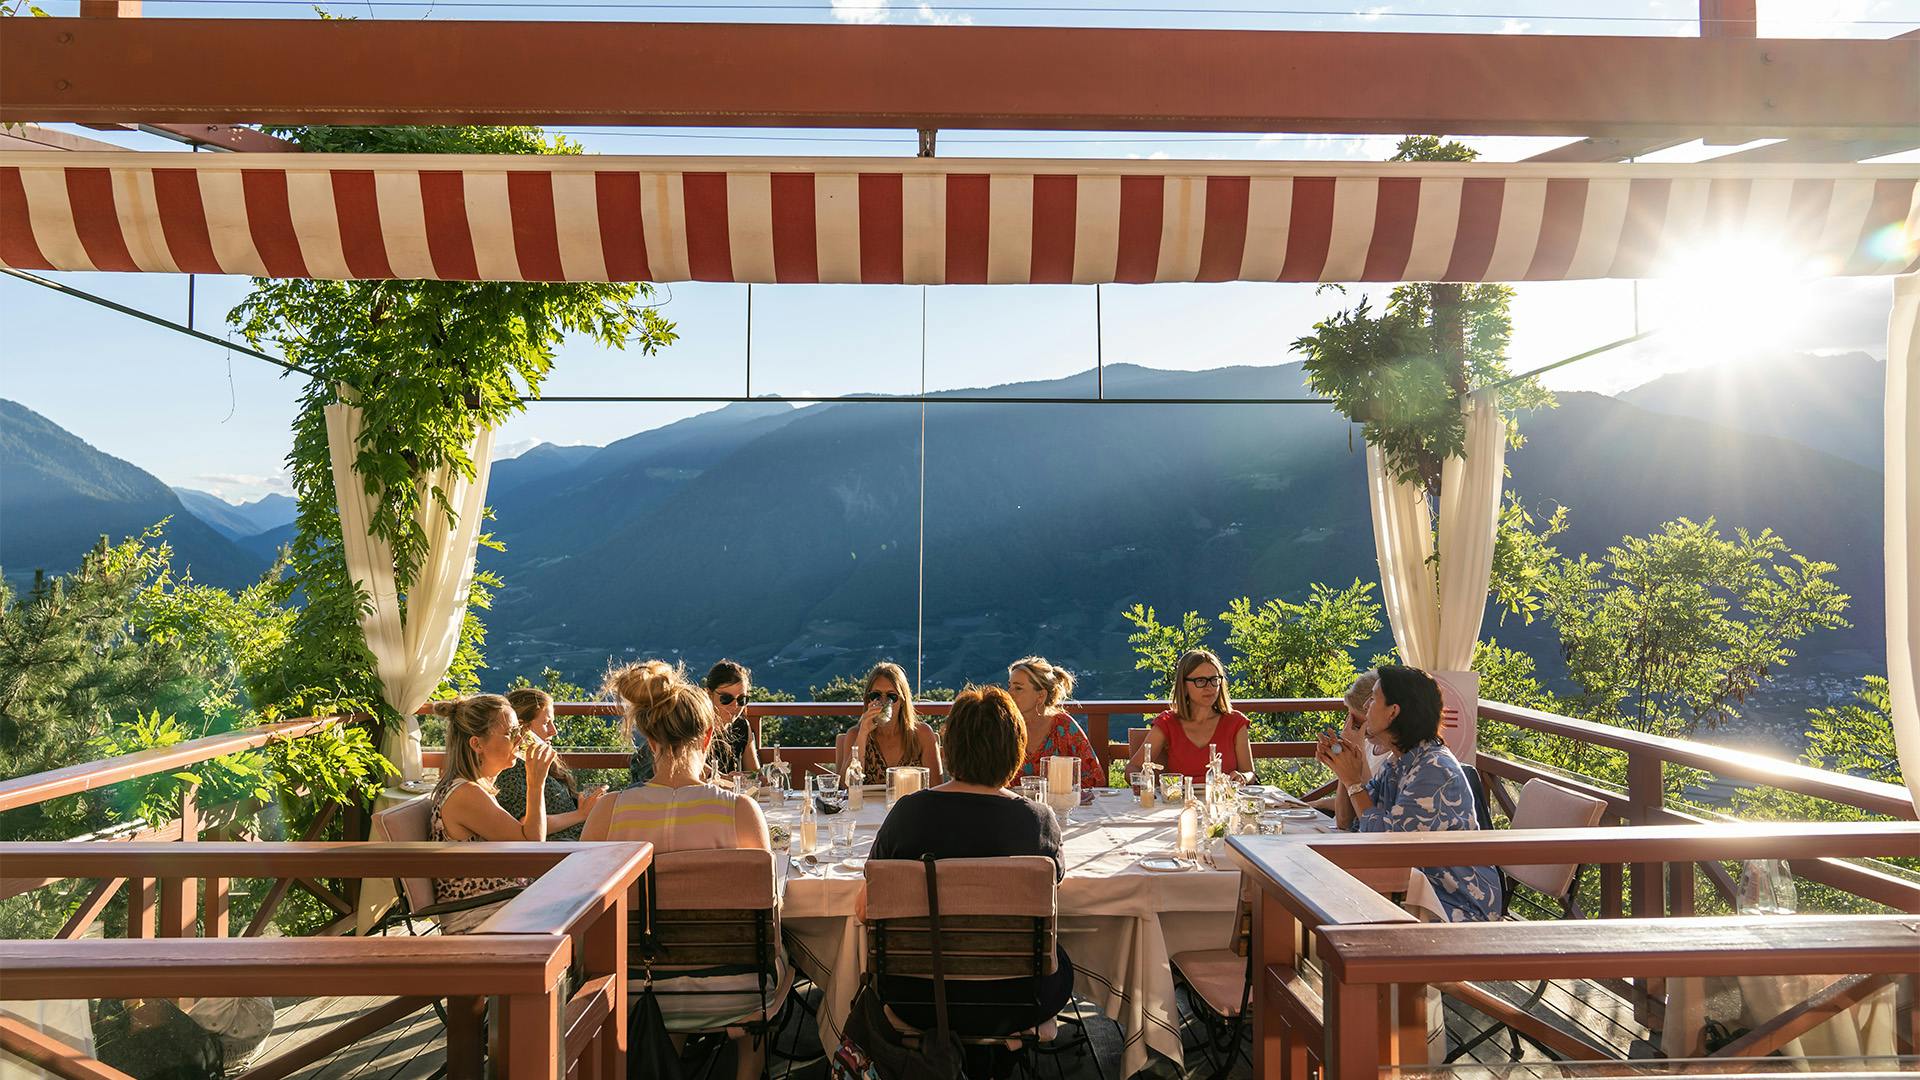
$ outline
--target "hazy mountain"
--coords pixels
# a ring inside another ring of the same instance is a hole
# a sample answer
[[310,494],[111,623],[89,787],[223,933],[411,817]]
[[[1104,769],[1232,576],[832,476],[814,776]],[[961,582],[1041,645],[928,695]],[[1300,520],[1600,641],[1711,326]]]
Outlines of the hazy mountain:
[[245,585],[266,568],[264,564],[187,510],[179,497],[160,480],[129,463],[101,452],[39,414],[15,402],[0,400],[0,547],[0,567],[15,585],[31,581],[35,569],[57,574],[72,570],[103,533],[117,541],[171,517],[164,536],[173,547],[176,570],[190,569],[198,581],[227,586]]
[[595,446],[565,446],[549,443],[539,443],[518,456],[493,462],[489,479],[489,498],[496,500],[507,492],[528,483],[541,480],[574,468],[603,448]]
[[[1092,676],[1087,692],[1116,696],[1140,689],[1119,611],[1135,602],[1214,615],[1235,595],[1300,597],[1311,583],[1376,579],[1357,431],[1323,408],[1258,406],[1051,406],[962,404],[927,410],[925,586],[927,679],[947,684],[995,676],[1006,660],[1037,649]],[[485,557],[508,581],[492,612],[490,654],[504,671],[554,663],[580,676],[599,670],[610,653],[730,654],[756,665],[768,685],[797,689],[883,656],[912,657],[916,606],[920,409],[910,405],[863,402],[818,406],[729,427],[699,455],[679,455],[680,439],[628,440],[620,468],[591,473],[601,454],[541,485],[542,502],[495,501],[507,553]],[[1881,647],[1879,476],[1866,468],[1785,440],[1657,413],[1599,395],[1563,394],[1562,408],[1526,416],[1527,447],[1511,456],[1513,488],[1532,504],[1567,503],[1574,525],[1561,550],[1593,553],[1677,516],[1716,517],[1724,528],[1773,526],[1798,552],[1839,563],[1856,629],[1808,642],[1796,667],[1859,671]],[[1104,376],[1109,397],[1298,396],[1300,369],[1292,365],[1183,373],[1114,366]],[[1092,374],[968,394],[1058,397],[1092,391]],[[1496,626],[1489,631],[1551,658],[1543,627]]]
[[290,495],[271,493],[256,500],[241,504],[234,508],[251,526],[251,533],[255,534],[282,527],[292,523],[297,515],[298,502]]
[[1737,359],[1664,376],[1621,395],[1621,399],[1650,411],[1708,421],[1720,426],[1785,438],[1874,469],[1882,469],[1883,445],[1884,364],[1862,352],[1833,355],[1781,354]]
[[255,532],[250,521],[238,512],[239,508],[210,493],[188,488],[174,487],[173,491],[188,511],[222,535],[236,541]]

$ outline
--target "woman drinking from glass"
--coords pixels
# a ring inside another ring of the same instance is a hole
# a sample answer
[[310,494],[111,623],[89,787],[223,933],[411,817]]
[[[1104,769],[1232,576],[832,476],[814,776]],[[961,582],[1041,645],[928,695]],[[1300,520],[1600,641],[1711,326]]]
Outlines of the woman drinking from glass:
[[1083,783],[1089,786],[1104,784],[1105,772],[1089,739],[1077,723],[1060,706],[1073,689],[1074,677],[1070,671],[1052,664],[1043,657],[1031,656],[1013,662],[1008,669],[1008,690],[1027,728],[1026,749],[1020,775],[1037,775],[1040,761],[1053,756],[1076,757],[1081,760]]
[[[935,779],[944,775],[937,741],[931,728],[917,718],[913,704],[911,687],[902,668],[893,662],[881,662],[871,670],[865,682],[864,707],[848,746],[859,749],[865,776],[871,781],[884,780],[887,768],[899,766],[925,766]],[[843,783],[846,777],[847,760],[838,763]]]
[[1129,761],[1128,774],[1136,773],[1148,759],[1161,763],[1168,772],[1194,779],[1204,779],[1209,763],[1209,746],[1220,751],[1223,770],[1250,780],[1254,772],[1248,717],[1232,708],[1222,662],[1208,650],[1198,649],[1185,653],[1176,664],[1170,708],[1155,718],[1141,747]]
[[[555,756],[548,744],[520,726],[507,699],[494,693],[433,703],[433,712],[446,720],[446,754],[439,783],[431,795],[429,837],[433,841],[544,841],[548,831],[544,800],[529,800],[517,821],[494,798],[494,780],[524,754],[527,782],[543,786]],[[527,885],[524,878],[433,878],[435,904],[474,899]],[[437,920],[443,933],[464,933],[480,925],[506,900],[443,915]]]
[[[577,841],[594,805],[605,793],[605,787],[589,788],[583,793],[574,774],[556,755],[546,776],[543,791],[549,839],[557,841]],[[551,747],[557,734],[552,698],[545,690],[523,686],[505,695],[521,726]],[[527,771],[524,763],[517,762],[494,779],[495,798],[503,810],[517,818],[525,813],[527,800]]]
[[[1459,762],[1439,737],[1443,697],[1433,677],[1420,669],[1387,664],[1377,669],[1377,683],[1367,705],[1365,723],[1358,733],[1322,734],[1315,757],[1337,775],[1336,820],[1342,829],[1363,832],[1461,831],[1478,829],[1474,798]],[[1450,921],[1483,921],[1496,918],[1501,909],[1500,873],[1492,866],[1422,867]],[[1369,778],[1365,744],[1370,744],[1387,756],[1377,775]]]

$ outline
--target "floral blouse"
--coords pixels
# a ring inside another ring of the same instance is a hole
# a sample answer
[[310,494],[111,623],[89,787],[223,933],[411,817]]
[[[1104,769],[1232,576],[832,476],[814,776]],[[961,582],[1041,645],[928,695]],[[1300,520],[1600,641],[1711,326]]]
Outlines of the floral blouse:
[[[526,772],[524,762],[518,762],[498,775],[495,780],[496,800],[505,811],[516,819],[523,818],[527,808]],[[543,793],[546,811],[549,816],[576,811],[579,807],[576,794],[550,772],[545,778]],[[557,841],[579,841],[584,825],[584,821],[566,828],[549,832],[548,840]]]
[[[1478,824],[1473,796],[1457,758],[1436,738],[1387,760],[1366,787],[1374,805],[1356,818],[1352,828],[1359,832],[1404,832],[1477,830]],[[1493,866],[1423,867],[1451,922],[1496,920],[1502,908],[1500,874]]]
[[1020,770],[1020,775],[1037,775],[1039,763],[1043,758],[1054,756],[1078,757],[1082,763],[1082,783],[1086,787],[1104,786],[1106,775],[1089,739],[1071,716],[1062,712],[1055,714],[1044,738],[1036,745],[1029,743],[1027,757]]

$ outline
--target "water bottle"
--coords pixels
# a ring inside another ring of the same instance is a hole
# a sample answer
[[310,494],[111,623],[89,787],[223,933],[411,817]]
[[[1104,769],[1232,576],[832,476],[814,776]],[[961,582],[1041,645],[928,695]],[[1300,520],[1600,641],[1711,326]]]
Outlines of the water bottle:
[[860,747],[856,746],[849,746],[849,758],[846,777],[847,807],[848,811],[860,811],[864,805],[864,790],[865,776],[862,764]]
[[817,848],[818,832],[817,818],[811,790],[803,792],[799,819],[800,833],[800,848],[802,854],[810,854]]
[[1738,913],[1742,915],[1786,915],[1795,913],[1797,909],[1796,889],[1791,868],[1785,860],[1765,859],[1744,862],[1736,894]]

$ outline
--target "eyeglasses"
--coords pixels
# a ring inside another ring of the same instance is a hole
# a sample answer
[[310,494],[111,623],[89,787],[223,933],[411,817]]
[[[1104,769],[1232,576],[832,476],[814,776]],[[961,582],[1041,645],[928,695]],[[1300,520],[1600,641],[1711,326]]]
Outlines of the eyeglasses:
[[1224,677],[1219,675],[1199,676],[1185,678],[1185,683],[1195,687],[1220,687],[1224,682]]
[[718,703],[723,706],[730,706],[737,703],[744,706],[750,703],[750,693],[743,693],[737,696],[726,692],[721,692],[716,695]]
[[872,703],[883,698],[890,704],[897,703],[900,699],[896,693],[890,692],[871,691],[866,695],[865,702]]

